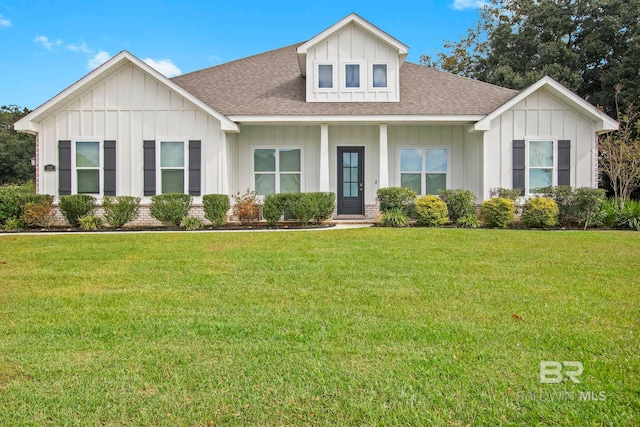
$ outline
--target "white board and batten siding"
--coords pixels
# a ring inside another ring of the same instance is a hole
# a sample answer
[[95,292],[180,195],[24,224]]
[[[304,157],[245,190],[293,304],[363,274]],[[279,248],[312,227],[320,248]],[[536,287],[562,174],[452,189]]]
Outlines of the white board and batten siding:
[[546,90],[542,89],[533,93],[492,121],[490,130],[484,133],[484,199],[488,198],[490,188],[512,188],[512,140],[533,140],[538,139],[557,140],[569,140],[571,144],[570,152],[571,159],[570,186],[577,187],[597,187],[597,144],[595,123],[567,105]]
[[[40,164],[58,164],[58,140],[93,141],[116,140],[117,166],[116,170],[117,194],[143,197],[143,140],[168,141],[181,141],[202,140],[202,194],[224,192],[225,178],[219,171],[226,170],[224,148],[225,135],[218,120],[212,117],[152,76],[134,65],[128,64],[98,83],[41,123],[41,135]],[[57,172],[41,172],[40,193],[58,194]]]
[[[400,60],[397,51],[387,44],[370,33],[361,29],[356,24],[351,24],[340,31],[309,49],[306,59],[307,79],[306,77],[307,102],[399,102],[399,74]],[[317,64],[332,64],[334,68],[334,85],[332,89],[318,89],[317,82]],[[360,88],[345,88],[345,64],[360,64]],[[387,88],[373,88],[372,77],[372,64],[387,64]]]

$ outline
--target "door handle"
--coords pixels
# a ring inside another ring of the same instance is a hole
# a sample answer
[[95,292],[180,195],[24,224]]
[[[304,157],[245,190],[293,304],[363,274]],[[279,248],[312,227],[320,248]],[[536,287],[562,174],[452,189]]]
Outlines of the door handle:
[[362,191],[363,191],[363,183],[359,183],[359,190]]

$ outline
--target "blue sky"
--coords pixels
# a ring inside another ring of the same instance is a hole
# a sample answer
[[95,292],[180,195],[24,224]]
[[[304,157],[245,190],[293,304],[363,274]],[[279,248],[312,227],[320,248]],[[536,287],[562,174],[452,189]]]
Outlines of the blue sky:
[[410,47],[409,61],[418,62],[421,54],[432,54],[443,47],[443,40],[455,40],[476,22],[480,0],[397,1],[278,1],[163,1],[129,0],[91,1],[60,0],[56,1],[22,0],[18,1],[0,0],[0,106],[13,104],[34,109],[120,51],[127,50],[170,77],[307,40],[352,12],[357,13]]

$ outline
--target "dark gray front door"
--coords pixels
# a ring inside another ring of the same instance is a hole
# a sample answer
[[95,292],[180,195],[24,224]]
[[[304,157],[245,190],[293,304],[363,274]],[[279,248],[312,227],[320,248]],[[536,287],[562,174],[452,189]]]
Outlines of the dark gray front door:
[[337,210],[338,214],[349,215],[364,215],[364,147],[338,147],[337,152],[338,156],[337,161],[338,169]]

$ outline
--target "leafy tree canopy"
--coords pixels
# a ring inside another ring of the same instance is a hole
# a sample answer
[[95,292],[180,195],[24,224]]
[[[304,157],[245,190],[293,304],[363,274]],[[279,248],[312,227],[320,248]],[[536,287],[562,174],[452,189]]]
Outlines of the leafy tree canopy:
[[13,124],[31,111],[26,108],[22,108],[12,105],[0,107],[0,185],[12,183],[23,183],[28,181],[34,179],[34,168],[31,164],[31,158],[35,156],[35,141],[32,135],[21,133],[17,133],[13,128]]
[[640,0],[492,0],[482,10],[477,24],[460,40],[444,42],[445,51],[437,54],[435,58],[425,55],[420,58],[422,64],[510,88],[521,89],[530,85],[546,75],[551,76],[612,116],[616,115],[613,85],[623,84],[619,99],[622,105],[640,104],[640,21],[638,13],[640,9]]

